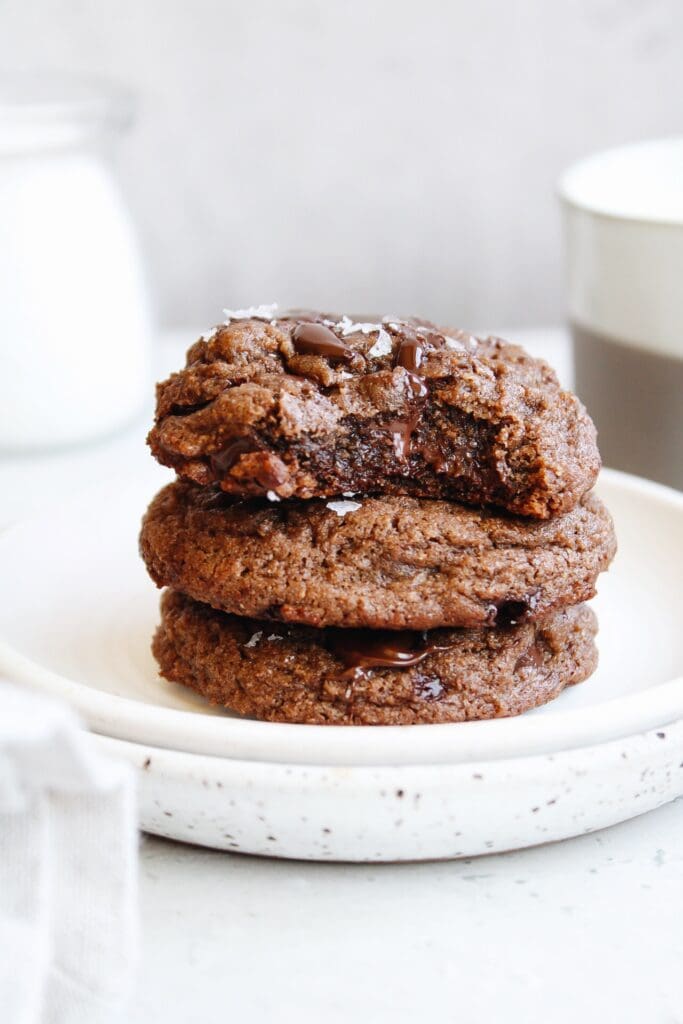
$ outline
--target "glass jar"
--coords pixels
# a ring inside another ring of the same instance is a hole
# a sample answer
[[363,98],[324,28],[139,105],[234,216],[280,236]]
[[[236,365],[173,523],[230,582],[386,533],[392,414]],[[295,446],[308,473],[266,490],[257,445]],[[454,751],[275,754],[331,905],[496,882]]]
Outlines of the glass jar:
[[126,91],[101,81],[61,75],[37,76],[0,76],[0,383],[0,449],[17,450],[68,444],[112,432],[139,412],[148,392],[151,329],[149,305],[137,242],[131,221],[108,161],[112,141],[131,123],[131,99]]

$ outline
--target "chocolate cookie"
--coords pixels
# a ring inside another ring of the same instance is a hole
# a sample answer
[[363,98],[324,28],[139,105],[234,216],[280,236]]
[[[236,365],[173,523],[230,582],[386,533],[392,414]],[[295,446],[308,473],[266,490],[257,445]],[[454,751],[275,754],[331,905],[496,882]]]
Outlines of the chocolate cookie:
[[272,502],[265,499],[239,500],[214,488],[178,481],[165,487],[150,504],[141,532],[141,552],[152,578],[160,586],[169,586],[230,613],[262,619],[298,622],[310,625],[399,629],[428,629],[440,626],[492,626],[542,618],[553,610],[589,599],[594,594],[596,577],[609,563],[616,549],[612,523],[606,509],[595,496],[587,495],[573,511],[546,521],[517,518],[446,502],[402,497]]
[[171,590],[162,596],[162,620],[152,644],[163,677],[186,686],[234,712],[264,720],[318,724],[395,725],[460,721],[512,716],[553,699],[565,687],[582,681],[594,671],[598,659],[594,639],[597,628],[594,612],[582,605],[557,613],[541,624],[525,624],[498,630],[436,630],[427,634],[375,633],[369,631],[319,630],[298,626],[274,626],[216,611]]
[[476,505],[491,504],[521,515],[544,519],[572,508],[592,486],[600,465],[593,424],[575,395],[561,389],[551,367],[498,338],[477,339],[462,331],[436,327],[422,320],[385,318],[359,323],[338,315],[287,313],[275,319],[269,309],[239,311],[189,349],[185,368],[158,386],[156,422],[147,439],[157,460],[201,485],[217,482],[228,493],[304,498],[333,496],[351,492],[442,498]]

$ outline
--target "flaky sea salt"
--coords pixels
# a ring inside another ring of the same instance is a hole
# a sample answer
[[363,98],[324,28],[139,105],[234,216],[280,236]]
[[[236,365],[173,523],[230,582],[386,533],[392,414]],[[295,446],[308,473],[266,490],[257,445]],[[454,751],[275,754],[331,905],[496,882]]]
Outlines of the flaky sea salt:
[[464,351],[471,350],[477,346],[477,340],[473,335],[464,334],[457,338],[450,336],[445,336],[445,345],[448,349]]
[[209,331],[201,335],[201,340],[208,343],[215,337],[218,331],[218,327],[214,327]]
[[279,304],[275,303],[270,305],[263,305],[235,310],[224,309],[223,312],[226,318],[225,323],[228,324],[233,321],[247,319],[253,319],[273,322],[272,321]]
[[384,316],[382,320],[382,324],[390,327],[395,330],[400,330],[401,327],[406,326],[410,326],[409,322],[399,317],[391,316]]
[[326,502],[327,507],[334,511],[336,515],[343,518],[348,513],[356,510],[361,507],[361,503],[350,500],[346,500],[342,501],[330,501]]
[[377,340],[370,350],[368,351],[367,355],[373,358],[378,358],[392,353],[393,349],[393,345],[391,337],[385,329],[380,327]]
[[283,640],[283,638],[281,635],[273,633],[273,634],[268,635],[267,640],[270,641],[279,640]]
[[272,490],[267,490],[266,495],[267,499],[272,502],[280,502],[281,498]]
[[361,333],[367,335],[372,333],[381,329],[381,324],[375,323],[362,323],[352,321],[348,316],[344,315],[340,321],[335,326],[341,333],[344,338],[353,333]]
[[249,648],[254,648],[258,643],[263,635],[262,631],[256,631],[244,645],[244,647]]

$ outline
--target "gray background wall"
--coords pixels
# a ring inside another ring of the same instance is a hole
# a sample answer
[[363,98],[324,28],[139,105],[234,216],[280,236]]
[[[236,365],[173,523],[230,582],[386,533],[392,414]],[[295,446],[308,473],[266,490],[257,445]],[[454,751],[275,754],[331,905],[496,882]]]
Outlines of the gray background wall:
[[634,139],[683,131],[683,3],[679,0],[366,0],[252,0],[0,0],[0,62],[6,68],[67,68],[113,74],[138,89],[142,104],[135,131],[120,146],[118,168],[140,229],[160,316],[165,324],[214,322],[223,307],[263,302],[416,312],[472,327],[557,321],[563,316],[560,228],[553,189],[563,166],[591,150]]

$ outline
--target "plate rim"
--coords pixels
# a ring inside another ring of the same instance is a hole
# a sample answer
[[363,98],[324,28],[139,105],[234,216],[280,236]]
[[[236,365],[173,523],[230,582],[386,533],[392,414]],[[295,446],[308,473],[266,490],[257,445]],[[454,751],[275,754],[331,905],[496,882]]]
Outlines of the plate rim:
[[[493,771],[524,770],[542,762],[579,759],[606,754],[613,755],[619,747],[619,754],[610,758],[617,765],[635,744],[649,743],[653,749],[659,749],[663,738],[676,750],[680,749],[678,733],[683,729],[683,716],[612,739],[549,753],[541,751],[517,757],[483,757],[473,761],[406,763],[399,765],[384,763],[360,763],[346,766],[335,764],[313,764],[291,760],[287,762],[245,759],[186,751],[89,732],[85,734],[98,752],[111,755],[117,753],[132,765],[139,761],[139,769],[152,775],[161,768],[162,773],[175,772],[179,778],[201,779],[202,774],[220,773],[251,772],[258,766],[257,770],[267,772],[271,769],[280,777],[288,779],[291,791],[298,791],[302,781],[313,778],[307,769],[319,770],[322,778],[349,781],[353,779],[375,779],[377,774],[399,770],[423,770],[441,781],[444,777],[439,769],[456,769],[465,773],[481,767]],[[151,759],[150,765],[145,764],[147,757]],[[477,782],[484,781],[475,776]]]
[[[250,719],[204,715],[192,711],[163,707],[99,691],[42,666],[0,637],[0,673],[67,702],[95,733],[117,739],[190,754],[279,763],[358,766],[365,765],[449,764],[517,758],[581,748],[633,735],[683,717],[683,674],[638,694],[612,698],[592,707],[558,711],[551,716],[524,716],[463,723],[425,724],[406,726],[325,726],[263,722]],[[602,469],[601,481],[679,509],[683,515],[683,492],[618,470]],[[16,533],[44,516],[37,514],[10,526],[0,537],[0,550]]]
[[432,764],[329,766],[245,761],[162,749],[91,734],[89,738],[96,753],[126,765],[138,784],[138,814],[141,828],[152,834],[203,847],[281,859],[344,862],[388,862],[457,859],[526,848],[599,830],[639,815],[682,796],[683,772],[676,770],[683,747],[683,718],[668,724],[666,734],[654,730],[576,750],[523,758],[442,765]]

